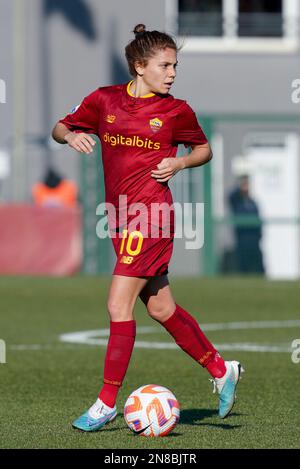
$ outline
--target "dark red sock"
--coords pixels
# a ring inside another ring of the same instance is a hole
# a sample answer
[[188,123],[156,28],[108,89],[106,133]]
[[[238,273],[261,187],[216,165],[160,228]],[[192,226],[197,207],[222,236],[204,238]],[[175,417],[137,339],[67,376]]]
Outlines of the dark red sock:
[[218,356],[218,366],[211,367],[214,373],[220,374],[222,360],[224,362],[211,343],[201,330],[198,323],[191,315],[178,305],[176,305],[175,311],[171,317],[162,324],[173,337],[178,345],[189,355],[207,369],[212,374],[208,367],[209,363],[213,362],[217,354]]
[[216,354],[212,360],[206,365],[206,368],[213,378],[221,378],[226,372],[226,367],[225,363],[223,359],[219,354],[220,353],[216,353]]
[[99,394],[99,398],[107,405],[110,407],[114,407],[117,397],[118,392],[121,386],[127,370],[131,356],[134,344],[136,332],[136,322],[133,320],[130,321],[116,322],[110,322],[110,335],[106,352],[104,370],[104,384]]

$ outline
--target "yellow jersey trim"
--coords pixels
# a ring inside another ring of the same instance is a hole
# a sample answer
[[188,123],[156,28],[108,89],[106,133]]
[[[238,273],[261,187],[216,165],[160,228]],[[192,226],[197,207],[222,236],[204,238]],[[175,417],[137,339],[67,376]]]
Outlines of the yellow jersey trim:
[[[132,80],[128,83],[127,88],[127,93],[132,97],[137,97],[133,95],[130,89],[131,85],[132,84],[134,80]],[[139,97],[140,98],[149,98],[155,96],[155,94],[154,93],[150,93]]]

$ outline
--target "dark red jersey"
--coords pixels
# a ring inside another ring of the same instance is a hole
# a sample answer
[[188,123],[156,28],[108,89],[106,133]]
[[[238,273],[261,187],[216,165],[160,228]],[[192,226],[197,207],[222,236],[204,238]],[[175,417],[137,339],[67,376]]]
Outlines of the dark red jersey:
[[167,183],[160,183],[151,177],[151,170],[156,169],[162,159],[176,156],[178,144],[182,143],[187,146],[195,144],[203,144],[208,141],[198,123],[194,112],[185,101],[177,99],[170,95],[157,95],[153,94],[137,98],[130,95],[130,83],[116,86],[101,87],[85,98],[76,111],[68,115],[60,121],[71,130],[95,134],[99,136],[102,146],[102,154],[106,194],[106,201],[118,206],[120,195],[126,195],[128,204],[137,203],[143,203],[147,206],[153,202],[165,202],[172,203],[172,197]]

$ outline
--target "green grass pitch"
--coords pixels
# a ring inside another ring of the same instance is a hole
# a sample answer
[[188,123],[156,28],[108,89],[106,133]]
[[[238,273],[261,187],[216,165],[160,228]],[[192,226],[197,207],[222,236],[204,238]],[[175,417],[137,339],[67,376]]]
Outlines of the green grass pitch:
[[[224,420],[219,419],[217,413],[217,396],[213,395],[208,373],[180,350],[167,350],[135,348],[123,387],[118,395],[118,418],[100,432],[85,434],[72,429],[71,422],[93,403],[101,386],[105,348],[95,345],[62,343],[58,337],[64,333],[107,328],[106,298],[109,281],[106,277],[77,277],[64,279],[0,277],[0,338],[6,342],[6,363],[0,365],[0,448],[104,448],[108,449],[131,448],[161,449],[223,448],[299,448],[300,404],[300,364],[293,363],[289,352],[269,352],[221,350],[224,359],[236,359],[241,361],[246,371],[238,387],[238,399],[230,417]],[[200,324],[251,321],[282,321],[300,319],[300,288],[297,282],[269,282],[263,279],[230,277],[211,279],[170,279],[176,301],[195,316]],[[150,382],[168,387],[177,397],[181,406],[181,419],[175,430],[168,437],[151,439],[137,436],[129,431],[123,418],[123,407],[127,397],[137,387]],[[260,344],[269,347],[289,346],[294,339],[300,339],[300,323],[294,327],[248,328],[206,331],[212,342],[230,348],[230,344]],[[134,313],[138,326],[154,326],[155,330],[149,335],[137,334],[138,341],[172,342],[165,330],[148,318],[142,304],[138,302]]]

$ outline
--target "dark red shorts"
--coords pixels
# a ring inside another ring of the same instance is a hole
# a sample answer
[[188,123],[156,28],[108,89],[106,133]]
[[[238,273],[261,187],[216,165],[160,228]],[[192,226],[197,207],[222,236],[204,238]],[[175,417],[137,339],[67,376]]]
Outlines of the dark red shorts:
[[164,275],[168,273],[168,267],[172,254],[173,248],[174,234],[173,230],[168,235],[168,237],[163,237],[161,228],[159,231],[159,237],[146,237],[139,231],[128,232],[126,229],[121,232],[117,238],[112,238],[113,244],[117,257],[117,259],[113,274],[118,275],[140,277],[151,277]]

